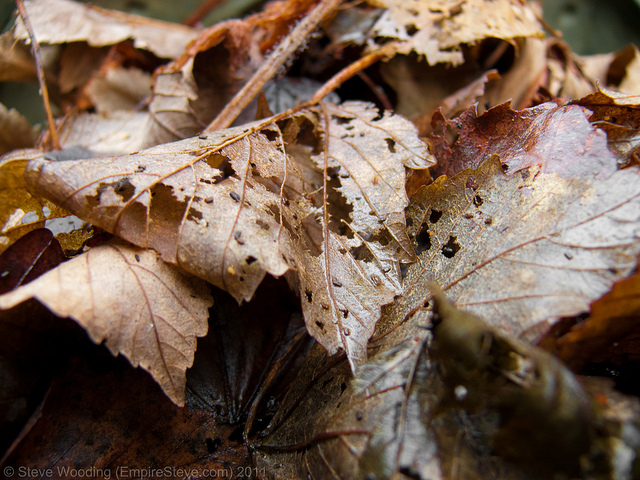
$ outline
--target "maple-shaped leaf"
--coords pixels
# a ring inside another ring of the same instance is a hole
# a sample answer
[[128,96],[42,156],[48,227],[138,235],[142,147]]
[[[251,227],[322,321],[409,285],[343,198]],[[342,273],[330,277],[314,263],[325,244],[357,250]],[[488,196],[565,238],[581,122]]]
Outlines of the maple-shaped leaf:
[[271,119],[148,149],[134,155],[53,163],[41,158],[31,162],[26,178],[35,192],[60,204],[82,218],[141,247],[154,248],[163,258],[227,291],[240,302],[250,300],[266,273],[279,277],[290,269],[298,271],[298,284],[310,333],[332,352],[345,348],[354,367],[364,358],[366,342],[374,328],[382,306],[400,292],[399,262],[411,260],[413,253],[404,229],[404,210],[408,202],[404,189],[405,166],[426,168],[434,163],[411,123],[401,117],[381,112],[369,105],[355,102],[338,106],[326,105],[309,109],[275,123]]
[[36,299],[60,317],[70,317],[84,327],[93,341],[97,343],[104,341],[112,354],[122,353],[135,367],[140,366],[149,372],[173,402],[179,405],[184,405],[185,371],[192,364],[196,345],[196,337],[205,335],[207,331],[208,308],[212,305],[207,284],[201,280],[186,276],[174,267],[161,261],[155,252],[131,246],[121,241],[115,241],[95,248],[62,264],[31,282],[0,297],[0,309],[8,309],[31,298]]

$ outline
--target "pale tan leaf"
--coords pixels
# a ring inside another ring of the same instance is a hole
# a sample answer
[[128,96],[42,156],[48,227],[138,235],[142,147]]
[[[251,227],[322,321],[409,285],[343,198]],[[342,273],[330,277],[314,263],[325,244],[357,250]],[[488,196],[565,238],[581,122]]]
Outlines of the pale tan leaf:
[[28,47],[22,42],[15,39],[11,32],[5,32],[0,37],[0,81],[33,81],[36,77],[35,63]]
[[473,44],[482,39],[492,37],[506,39],[521,37],[544,37],[543,31],[535,13],[530,5],[508,0],[467,0],[463,2],[448,0],[375,0],[374,3],[387,9],[373,27],[373,32],[379,36],[397,39],[401,41],[397,52],[407,54],[413,52],[425,56],[430,65],[443,62],[457,65],[463,62],[463,55],[457,48],[462,44]]
[[[315,107],[273,125],[269,120],[152,148],[133,155],[93,160],[52,162],[42,159],[32,161],[26,177],[35,191],[72,210],[75,214],[142,247],[156,249],[164,259],[228,291],[240,302],[249,300],[267,272],[277,277],[290,270],[298,270],[298,285],[309,330],[329,351],[346,350],[354,368],[365,357],[366,343],[380,315],[380,308],[400,292],[399,262],[409,260],[414,256],[404,229],[404,210],[408,202],[404,192],[405,164],[423,167],[433,164],[424,142],[418,138],[414,127],[404,118],[380,112],[364,104],[353,103],[342,106]],[[327,205],[324,213],[323,186],[324,156],[325,142],[328,162]]]
[[[86,42],[91,46],[98,47],[112,45],[130,39],[134,41],[134,47],[147,50],[162,58],[176,58],[183,52],[188,43],[198,35],[196,30],[187,26],[152,19],[66,0],[27,0],[25,6],[38,43],[59,44],[77,42]],[[20,19],[16,21],[15,37],[28,41],[28,35]]]
[[97,343],[104,341],[112,354],[122,353],[135,367],[140,366],[149,372],[173,402],[179,405],[184,405],[185,372],[192,364],[196,346],[196,338],[207,333],[208,308],[213,304],[206,282],[186,276],[174,267],[163,263],[155,252],[134,247],[119,240],[95,248],[58,266],[30,283],[0,297],[0,308],[8,309],[31,298],[36,299],[60,317],[71,317],[86,329],[92,340]]
[[8,109],[0,102],[0,156],[12,150],[19,148],[29,148],[34,145],[37,133],[37,129],[33,128],[27,119],[14,109]]
[[104,72],[100,72],[90,80],[86,87],[86,93],[98,113],[102,114],[115,112],[121,110],[137,110],[144,100],[150,96],[152,83],[151,75],[139,69],[133,68],[124,69],[120,67],[110,69]]
[[[396,305],[401,318],[420,304],[428,280],[432,279],[440,283],[457,305],[486,319],[505,332],[517,336],[530,329],[530,337],[534,338],[558,317],[575,315],[588,310],[590,302],[603,295],[615,281],[625,277],[635,268],[640,246],[640,186],[638,169],[621,170],[602,180],[595,180],[587,175],[577,178],[542,172],[537,166],[506,176],[497,158],[493,158],[476,170],[466,170],[452,179],[441,177],[432,185],[424,188],[413,197],[408,216],[413,223],[409,233],[416,239],[419,262],[409,268],[405,281],[408,294]],[[569,164],[577,159],[564,159]]]

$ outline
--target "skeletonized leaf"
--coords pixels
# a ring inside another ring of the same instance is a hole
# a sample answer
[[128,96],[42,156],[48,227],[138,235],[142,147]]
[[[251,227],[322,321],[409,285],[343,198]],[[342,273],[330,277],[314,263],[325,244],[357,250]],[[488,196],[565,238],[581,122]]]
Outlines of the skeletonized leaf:
[[[68,209],[75,214],[142,247],[156,249],[164,259],[228,291],[238,301],[248,301],[267,272],[278,277],[290,269],[298,270],[298,284],[309,330],[330,352],[346,349],[353,367],[365,357],[366,343],[380,315],[380,308],[400,292],[399,262],[411,260],[413,253],[404,229],[404,210],[408,202],[404,191],[405,165],[425,168],[434,163],[408,120],[377,110],[365,104],[351,103],[340,106],[315,107],[273,124],[268,120],[148,149],[134,155],[92,160],[50,162],[42,158],[32,161],[26,176],[33,190]],[[323,194],[325,167],[328,176],[326,198]]]
[[196,345],[196,337],[205,335],[207,331],[208,308],[213,304],[205,282],[186,276],[174,267],[163,263],[154,251],[138,249],[118,240],[100,246],[59,266],[25,285],[0,297],[0,308],[8,309],[31,298],[38,300],[60,317],[71,317],[86,329],[92,340],[97,343],[105,342],[112,354],[122,353],[135,367],[139,365],[150,373],[170,398],[178,405],[184,405],[185,371],[192,364]]

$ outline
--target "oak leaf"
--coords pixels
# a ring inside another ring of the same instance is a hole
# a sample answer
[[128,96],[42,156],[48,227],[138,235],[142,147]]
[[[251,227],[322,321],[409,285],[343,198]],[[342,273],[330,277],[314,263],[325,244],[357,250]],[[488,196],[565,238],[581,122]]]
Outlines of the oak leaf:
[[212,304],[207,285],[201,280],[186,276],[174,267],[163,263],[154,251],[133,247],[121,241],[114,241],[95,248],[59,266],[27,284],[0,297],[0,309],[9,309],[31,298],[38,300],[59,317],[70,317],[84,327],[93,341],[97,343],[104,342],[113,355],[121,353],[136,367],[140,366],[149,372],[175,404],[184,405],[185,371],[192,364],[198,336],[204,336],[207,332],[208,309]]
[[275,277],[295,269],[308,330],[330,351],[346,350],[354,368],[365,357],[366,343],[380,315],[380,307],[400,292],[399,262],[412,260],[413,253],[404,230],[404,210],[408,202],[404,189],[405,166],[426,168],[434,163],[423,141],[418,138],[414,127],[404,118],[381,112],[367,104],[354,102],[338,106],[327,105],[311,108],[277,123],[267,120],[148,149],[133,155],[94,160],[51,162],[41,158],[31,162],[26,177],[34,191],[65,207],[80,217],[139,246],[157,250],[163,259],[228,291],[238,302],[250,300],[267,272]]

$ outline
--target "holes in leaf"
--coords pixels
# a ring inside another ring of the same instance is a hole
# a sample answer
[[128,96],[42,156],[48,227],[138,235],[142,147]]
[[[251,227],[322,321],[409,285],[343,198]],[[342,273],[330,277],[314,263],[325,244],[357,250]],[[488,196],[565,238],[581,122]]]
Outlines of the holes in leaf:
[[266,223],[259,219],[256,220],[256,225],[258,225],[261,229],[266,230],[270,230],[270,226]]
[[310,304],[312,301],[313,295],[311,291],[306,289],[305,294],[307,298],[307,300]]
[[102,183],[98,186],[97,191],[97,199],[98,204],[102,195],[107,189],[112,188],[116,194],[117,194],[121,197],[123,202],[125,202],[131,198],[135,192],[135,187],[131,183],[128,177],[125,177],[116,182],[110,183]]
[[473,202],[476,207],[480,207],[484,202],[482,198],[478,195],[475,195]]
[[246,265],[251,265],[253,263],[257,260],[254,256],[249,256],[247,258],[246,256],[245,262],[248,264]]
[[342,382],[340,386],[341,392],[341,394],[343,394],[347,387],[346,383],[344,382]]
[[407,218],[406,221],[406,226],[409,227],[413,226],[414,223],[412,218]]
[[333,120],[338,124],[336,125],[342,125],[350,123],[353,119],[354,118],[341,117],[336,115],[332,115],[331,118]]
[[240,195],[234,191],[231,191],[229,195],[235,202],[239,203],[241,199]]
[[341,309],[340,311],[345,319],[348,317],[349,311],[346,309]]
[[205,441],[208,453],[211,454],[215,453],[222,443],[222,440],[218,437],[214,438],[216,439],[207,438]]
[[396,153],[396,147],[395,149],[396,143],[392,138],[387,137],[385,140],[389,149],[391,153]]
[[430,223],[434,224],[438,222],[442,215],[442,211],[437,211],[439,210],[432,209],[429,219]]
[[238,443],[243,442],[243,436],[244,426],[239,426],[238,428],[234,429],[232,433],[229,435],[228,440],[233,442],[237,442]]
[[198,221],[202,219],[203,217],[201,212],[193,208],[190,208],[188,212],[187,219],[188,220]]
[[324,324],[322,322],[318,321],[315,322],[318,327],[324,332],[325,328],[324,329]]
[[416,246],[414,249],[415,253],[418,255],[430,249],[432,245],[431,244],[431,236],[427,224],[423,224],[421,229],[416,237]]
[[461,246],[457,242],[457,236],[450,236],[447,243],[442,247],[442,254],[447,258],[453,258],[458,251],[460,250]]
[[334,380],[334,377],[332,377],[324,381],[321,388],[323,389],[330,383]]

